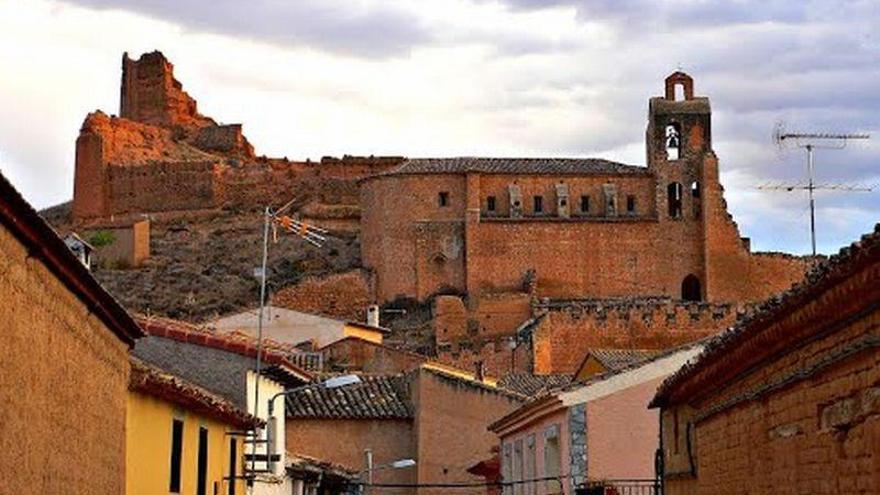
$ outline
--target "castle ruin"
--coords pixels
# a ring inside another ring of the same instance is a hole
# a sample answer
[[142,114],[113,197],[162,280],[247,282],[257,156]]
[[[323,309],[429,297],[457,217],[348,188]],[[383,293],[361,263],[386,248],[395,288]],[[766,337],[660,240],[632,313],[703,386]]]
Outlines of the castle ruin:
[[664,95],[649,99],[645,167],[592,158],[460,158],[344,157],[301,162],[255,155],[239,124],[222,125],[198,112],[197,105],[173,76],[173,67],[160,52],[151,52],[135,60],[123,55],[119,117],[94,112],[85,119],[77,144],[73,217],[88,220],[128,214],[224,208],[253,208],[305,195],[324,205],[347,205],[360,235],[362,264],[369,275],[373,302],[393,306],[401,303],[431,305],[434,352],[450,363],[465,366],[482,363],[490,374],[519,369],[546,373],[571,372],[575,358],[591,347],[662,348],[709,335],[732,323],[747,306],[782,291],[801,279],[813,259],[778,253],[754,253],[727,210],[712,141],[709,98],[695,96],[692,77],[678,71],[666,78]]

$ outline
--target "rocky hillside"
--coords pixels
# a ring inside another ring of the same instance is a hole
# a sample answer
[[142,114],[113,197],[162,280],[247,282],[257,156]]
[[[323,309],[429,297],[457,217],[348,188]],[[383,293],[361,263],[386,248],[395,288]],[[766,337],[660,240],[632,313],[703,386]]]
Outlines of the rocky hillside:
[[[138,312],[147,312],[190,321],[207,321],[214,317],[257,305],[259,296],[259,281],[254,275],[254,268],[260,265],[263,227],[261,211],[214,210],[151,216],[151,256],[140,268],[116,269],[99,265],[93,267],[94,276],[128,309]],[[273,292],[306,279],[322,278],[327,275],[360,268],[358,237],[353,231],[335,231],[322,248],[316,248],[294,236],[279,233],[277,241],[269,245],[269,291]],[[62,235],[73,228],[70,222],[70,204],[66,203],[44,211],[44,216]]]

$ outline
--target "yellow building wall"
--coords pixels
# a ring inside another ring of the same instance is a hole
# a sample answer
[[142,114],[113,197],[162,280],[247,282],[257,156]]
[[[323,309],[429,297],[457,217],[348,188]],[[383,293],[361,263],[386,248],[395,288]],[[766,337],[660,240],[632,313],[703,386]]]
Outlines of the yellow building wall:
[[605,367],[595,359],[590,356],[578,372],[575,378],[577,380],[584,380],[595,375],[601,374],[607,371]]
[[[222,479],[229,476],[230,439],[235,438],[237,443],[238,461],[235,474],[241,476],[243,467],[243,444],[240,437],[233,437],[225,434],[235,428],[212,419],[183,410],[172,404],[138,392],[129,392],[126,423],[126,495],[156,495],[169,493],[172,428],[173,418],[184,420],[181,471],[181,494],[196,495],[199,428],[203,426],[208,429],[208,456],[206,494],[214,495],[216,482],[216,494],[223,495],[229,494],[229,481]],[[245,486],[243,480],[236,480],[235,495],[245,495]]]
[[367,341],[379,344],[383,343],[383,336],[381,332],[366,329],[359,327],[346,324],[344,327],[344,337],[357,337]]

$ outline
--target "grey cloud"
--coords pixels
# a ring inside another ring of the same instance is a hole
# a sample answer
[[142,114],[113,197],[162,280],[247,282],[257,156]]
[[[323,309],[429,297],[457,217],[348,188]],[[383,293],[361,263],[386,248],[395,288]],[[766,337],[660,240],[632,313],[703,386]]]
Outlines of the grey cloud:
[[299,0],[293,1],[251,0],[244,2],[233,0],[213,0],[209,2],[189,0],[65,0],[86,7],[131,11],[174,23],[190,29],[242,37],[288,46],[306,46],[321,50],[355,56],[375,58],[408,54],[412,47],[430,41],[430,33],[414,14],[388,7],[365,7],[353,5],[349,2],[334,0]]
[[851,1],[832,6],[820,0],[793,2],[789,0],[707,1],[691,2],[652,0],[507,0],[503,2],[514,9],[535,10],[557,7],[574,7],[581,19],[600,21],[618,21],[640,26],[651,24],[682,30],[697,27],[707,27],[731,24],[767,22],[799,23],[824,16],[834,16],[839,13],[841,8],[854,8],[864,11],[870,10],[870,3],[863,1]]

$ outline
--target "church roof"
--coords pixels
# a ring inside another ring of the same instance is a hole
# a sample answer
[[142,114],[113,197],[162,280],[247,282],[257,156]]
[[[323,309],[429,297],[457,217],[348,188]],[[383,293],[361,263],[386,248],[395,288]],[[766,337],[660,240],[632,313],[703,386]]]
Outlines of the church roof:
[[629,165],[598,158],[492,158],[470,157],[454,157],[450,158],[424,158],[408,159],[397,168],[366,178],[403,175],[434,174],[459,174],[472,173],[495,174],[542,175],[646,175],[650,173],[646,167]]

